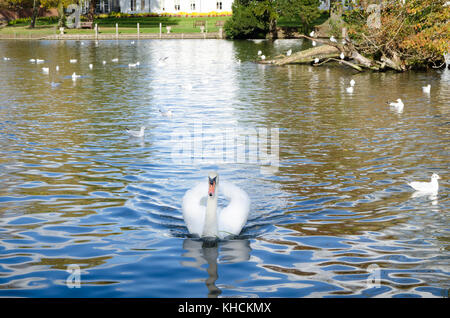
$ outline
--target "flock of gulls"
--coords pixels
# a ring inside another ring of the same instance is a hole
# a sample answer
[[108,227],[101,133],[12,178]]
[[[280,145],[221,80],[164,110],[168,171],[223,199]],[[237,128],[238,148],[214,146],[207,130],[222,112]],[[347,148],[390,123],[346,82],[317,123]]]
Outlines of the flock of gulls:
[[[230,235],[239,235],[247,220],[250,208],[250,200],[247,194],[243,190],[232,184],[225,182],[221,184],[222,194],[230,199],[228,206],[222,209],[218,208],[217,202],[219,183],[219,177],[217,172],[211,172],[208,176],[207,182],[203,182],[191,189],[187,191],[183,199],[183,217],[190,233],[201,237],[205,239],[211,239],[224,238]],[[420,194],[437,194],[439,187],[438,180],[441,179],[436,173],[433,173],[430,182],[415,182],[406,183]],[[130,137],[139,138],[144,138],[146,126],[141,126],[139,130],[131,130],[126,127],[125,131]],[[388,104],[399,112],[402,112],[404,105],[400,98],[393,102]],[[351,85],[345,89],[347,93],[353,93],[356,82],[352,78],[349,83]],[[166,111],[159,109],[160,114],[165,117],[170,118],[173,116],[171,109]],[[45,62],[43,59],[30,59],[30,63],[41,64]],[[429,94],[431,90],[431,85],[421,87],[424,93]],[[140,61],[128,64],[129,68],[140,67]],[[74,82],[82,76],[74,72],[71,77]],[[45,75],[50,73],[50,67],[42,67],[42,71]],[[258,55],[263,61],[266,58],[262,51],[258,51]],[[167,57],[158,59],[158,65],[166,61]],[[68,61],[72,64],[78,63],[78,59],[71,59]],[[119,63],[119,58],[114,58],[110,61],[114,63]],[[206,207],[199,203],[206,197]],[[292,48],[286,52],[287,57],[292,54]],[[89,69],[93,71],[94,65],[89,63]],[[331,36],[330,41],[336,42],[335,38]],[[52,87],[60,84],[51,82]],[[319,63],[319,59],[315,58],[314,63]],[[4,57],[5,62],[11,59],[7,57]],[[54,70],[59,71],[59,66],[56,66]],[[314,37],[314,30],[309,34]],[[107,63],[104,59],[102,63],[104,66]],[[317,45],[313,40],[313,46]],[[344,59],[343,53],[340,58]]]

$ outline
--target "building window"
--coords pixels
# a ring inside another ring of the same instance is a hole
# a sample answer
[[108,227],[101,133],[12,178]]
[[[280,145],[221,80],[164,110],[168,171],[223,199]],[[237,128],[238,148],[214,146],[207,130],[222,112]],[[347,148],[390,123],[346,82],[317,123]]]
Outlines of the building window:
[[220,1],[221,2],[217,2],[216,5],[217,10],[222,10],[222,2]]
[[131,11],[135,11],[136,9],[136,0],[130,0],[130,9]]
[[175,10],[176,11],[180,11],[180,0],[175,0],[174,2],[175,6],[174,4]]
[[141,6],[140,10],[143,11],[145,10],[145,0],[141,0]]
[[193,11],[195,11],[195,5],[196,7],[195,0],[193,0],[192,2],[191,0],[190,9]]

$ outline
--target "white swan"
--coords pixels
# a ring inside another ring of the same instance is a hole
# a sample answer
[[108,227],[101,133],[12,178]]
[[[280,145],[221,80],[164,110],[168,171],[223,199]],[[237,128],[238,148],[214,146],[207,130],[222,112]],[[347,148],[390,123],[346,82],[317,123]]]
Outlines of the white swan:
[[416,191],[428,193],[437,193],[439,188],[438,179],[441,179],[440,176],[435,173],[433,173],[431,177],[431,181],[429,182],[416,182],[418,181],[407,183],[407,184],[416,190]]
[[[250,200],[246,192],[234,185],[228,182],[221,182],[219,187],[219,176],[215,171],[208,174],[208,182],[202,182],[186,192],[183,198],[182,211],[183,209],[183,218],[190,233],[201,237],[210,238],[218,238],[222,239],[230,235],[239,235],[247,220],[250,208]],[[230,199],[228,206],[222,209],[218,209],[217,204],[219,193]],[[206,196],[206,206],[201,204]]]
[[429,94],[431,90],[431,84],[427,84],[429,85],[422,87],[422,89],[424,93],[428,93]]

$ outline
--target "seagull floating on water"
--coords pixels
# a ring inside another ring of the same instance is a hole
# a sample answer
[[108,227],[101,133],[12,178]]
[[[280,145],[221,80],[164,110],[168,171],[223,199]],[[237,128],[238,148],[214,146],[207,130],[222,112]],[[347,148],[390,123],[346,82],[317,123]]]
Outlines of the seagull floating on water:
[[73,63],[77,63],[77,59],[70,59],[70,63],[75,64]]
[[55,68],[55,69],[58,73],[59,70],[59,68],[58,64]]
[[319,58],[315,58],[314,61],[315,64],[319,63],[320,59],[319,61]]
[[74,72],[72,75],[72,80],[75,81],[82,76],[80,75],[78,75]]
[[403,110],[404,105],[401,99],[399,97],[396,102],[390,102],[389,104],[390,106],[395,108],[398,112],[402,112]]
[[355,82],[353,78],[350,82],[350,85],[353,87],[355,84]]
[[120,60],[117,58],[115,58],[110,61],[112,62],[117,62]]
[[60,84],[61,83],[51,82],[51,87],[54,88],[59,86]]
[[141,126],[140,130],[138,131],[128,130],[130,129],[126,128],[126,132],[131,136],[140,138],[143,137],[144,137],[144,132],[146,128],[145,126]]
[[286,56],[291,56],[292,52],[292,49],[290,49],[286,52]]
[[140,62],[135,62],[137,63],[129,63],[128,66],[129,68],[136,67],[140,65]]
[[407,184],[417,191],[421,192],[432,193],[437,193],[439,188],[438,179],[441,179],[440,176],[435,173],[433,173],[431,177],[431,181],[429,182],[416,182],[418,181],[407,183]]
[[106,63],[106,61],[104,59],[102,63],[104,66]]
[[47,67],[43,67],[42,70],[44,74],[49,74],[49,68]]
[[37,59],[35,60],[37,64],[45,63],[44,62],[44,60],[40,59]]
[[423,92],[426,93],[430,93],[431,89],[431,84],[427,84],[429,85],[422,87]]
[[5,57],[4,56],[3,60],[7,61],[11,59],[9,57]]
[[93,69],[93,64],[89,64],[90,71],[91,70]]
[[172,115],[173,115],[171,110],[169,109],[168,111],[164,111],[160,109],[159,108],[159,111],[163,116],[168,117],[172,117]]

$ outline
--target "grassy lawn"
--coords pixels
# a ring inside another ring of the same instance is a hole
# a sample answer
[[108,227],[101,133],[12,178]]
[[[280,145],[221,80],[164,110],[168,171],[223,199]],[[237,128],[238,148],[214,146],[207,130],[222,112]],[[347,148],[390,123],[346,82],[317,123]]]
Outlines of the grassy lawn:
[[[128,34],[137,32],[137,23],[140,23],[140,33],[159,33],[159,24],[162,23],[162,32],[167,33],[166,26],[171,26],[171,33],[200,33],[200,27],[194,27],[194,21],[205,21],[207,32],[217,32],[220,26],[216,26],[216,21],[225,21],[231,17],[225,16],[223,17],[130,17],[114,18],[110,17],[104,18],[98,18],[93,21],[98,24],[100,34],[110,34],[116,32],[115,27],[117,22],[120,34]],[[19,36],[44,36],[59,33],[57,29],[57,24],[54,20],[50,21],[46,19],[39,18],[36,25],[35,29],[29,29],[29,21],[17,21],[16,23],[0,29],[0,34],[15,34]],[[95,34],[93,29],[66,29],[66,34]]]

